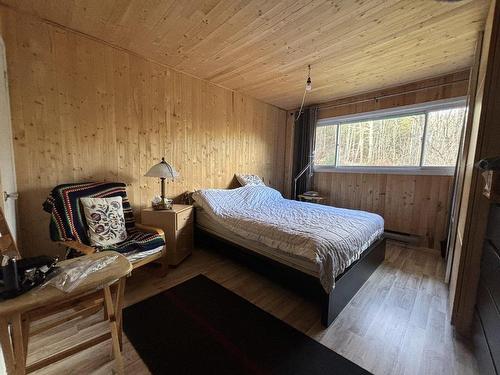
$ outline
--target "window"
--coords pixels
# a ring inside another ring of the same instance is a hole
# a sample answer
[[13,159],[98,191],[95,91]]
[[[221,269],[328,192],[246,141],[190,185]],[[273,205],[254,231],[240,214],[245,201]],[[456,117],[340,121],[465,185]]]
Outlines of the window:
[[452,173],[455,166],[459,148],[461,134],[465,116],[465,106],[464,101],[445,104],[432,104],[425,107],[406,109],[390,112],[381,112],[348,118],[330,119],[319,123],[316,132],[315,165],[338,168],[387,169],[396,169],[400,171],[404,169],[441,169]]
[[315,159],[315,164],[320,165],[336,165],[336,149],[335,145],[337,144],[337,124],[333,124],[329,125],[318,127],[316,131]]
[[433,111],[428,113],[423,165],[426,166],[455,166],[457,156],[459,150],[460,140],[465,114],[465,107],[448,109]]
[[418,114],[401,117],[395,117],[344,124],[340,127],[340,139],[343,141],[339,143],[339,166],[411,166],[418,165],[425,120],[425,115]]

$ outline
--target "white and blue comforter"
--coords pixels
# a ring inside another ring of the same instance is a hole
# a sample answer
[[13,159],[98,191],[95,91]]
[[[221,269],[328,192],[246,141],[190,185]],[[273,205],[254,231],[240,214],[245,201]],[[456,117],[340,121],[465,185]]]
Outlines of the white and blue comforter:
[[361,253],[384,233],[384,219],[379,215],[362,211],[339,208],[284,199],[278,191],[265,186],[246,186],[235,189],[208,189],[195,192],[193,198],[217,223],[242,237],[259,242],[295,257],[314,261],[318,265],[321,284],[328,294],[333,290],[336,276],[340,274],[359,257]]

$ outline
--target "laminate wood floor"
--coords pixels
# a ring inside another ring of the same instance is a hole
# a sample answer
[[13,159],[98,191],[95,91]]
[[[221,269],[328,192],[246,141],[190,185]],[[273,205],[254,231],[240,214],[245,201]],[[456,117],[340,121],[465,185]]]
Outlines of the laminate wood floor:
[[[310,336],[326,346],[375,374],[477,374],[477,365],[468,343],[455,336],[449,322],[447,298],[447,286],[443,283],[444,264],[439,254],[431,250],[411,247],[395,242],[388,242],[386,260],[377,270],[332,325],[326,330],[320,325],[320,312],[318,306],[246,268],[210,251],[198,249],[183,263],[163,278],[154,277],[146,270],[135,271],[133,276],[127,281],[126,305],[135,303],[201,273],[217,282]],[[78,340],[86,338],[107,327],[102,321],[102,312],[73,323],[69,323],[33,337],[30,341],[28,363]],[[106,341],[98,346],[40,370],[35,374],[112,374],[111,349],[110,342]],[[149,373],[128,340],[124,336],[124,357],[127,374],[145,374]]]

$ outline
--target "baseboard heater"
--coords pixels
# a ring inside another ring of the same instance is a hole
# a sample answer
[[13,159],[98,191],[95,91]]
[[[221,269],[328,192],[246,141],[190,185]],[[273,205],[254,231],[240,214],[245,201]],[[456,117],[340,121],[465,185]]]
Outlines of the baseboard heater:
[[419,236],[403,232],[394,231],[390,230],[385,230],[384,232],[385,238],[394,240],[406,243],[413,245],[417,245],[421,242],[421,238]]

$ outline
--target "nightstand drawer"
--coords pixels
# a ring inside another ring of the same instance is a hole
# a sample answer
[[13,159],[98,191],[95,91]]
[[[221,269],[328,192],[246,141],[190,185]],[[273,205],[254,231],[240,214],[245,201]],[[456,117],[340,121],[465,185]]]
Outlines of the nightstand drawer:
[[166,243],[166,257],[169,265],[176,266],[184,259],[191,254],[193,246],[194,225],[194,212],[192,206],[178,204],[174,204],[171,210],[155,210],[148,208],[142,210],[142,219],[144,224],[163,229],[165,233]]
[[187,209],[180,212],[176,215],[176,229],[177,231],[189,225],[192,225],[193,221],[193,213],[192,209]]

